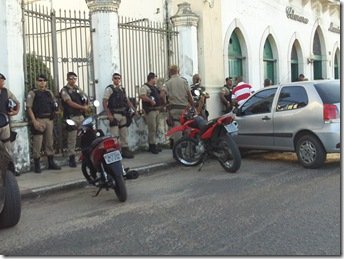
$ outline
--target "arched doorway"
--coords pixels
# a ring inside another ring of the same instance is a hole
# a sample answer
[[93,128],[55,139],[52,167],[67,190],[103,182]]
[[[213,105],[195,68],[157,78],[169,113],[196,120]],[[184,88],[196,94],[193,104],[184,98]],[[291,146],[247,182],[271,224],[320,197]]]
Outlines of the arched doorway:
[[229,42],[228,49],[228,75],[234,79],[235,77],[239,76],[243,76],[243,59],[241,47],[237,32],[235,30],[231,35]]
[[321,43],[318,30],[317,30],[314,36],[313,45],[313,77],[315,80],[318,79],[323,79],[322,62],[322,58]]
[[264,78],[267,78],[272,80],[273,84],[275,83],[275,65],[276,59],[274,59],[273,53],[270,41],[268,37],[264,45],[263,59],[264,69]]

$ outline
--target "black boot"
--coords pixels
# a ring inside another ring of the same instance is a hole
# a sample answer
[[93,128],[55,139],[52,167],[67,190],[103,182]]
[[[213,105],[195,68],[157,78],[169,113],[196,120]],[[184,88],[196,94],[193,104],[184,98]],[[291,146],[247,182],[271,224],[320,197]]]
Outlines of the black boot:
[[156,149],[156,145],[154,144],[149,144],[149,151],[154,154],[158,154],[160,152]]
[[159,145],[161,144],[157,144],[156,146],[156,150],[159,152],[163,151],[162,150],[161,146]]
[[16,171],[15,167],[13,162],[10,162],[8,165],[8,170],[12,172],[15,176],[20,176],[20,173]]
[[60,170],[61,168],[61,167],[57,165],[53,159],[53,156],[48,156],[48,169],[56,170]]
[[130,151],[128,147],[122,147],[122,154],[123,158],[130,158],[128,159],[134,158],[134,156],[132,152]]
[[34,161],[34,172],[37,173],[41,173],[40,162],[40,158],[35,158]]
[[76,166],[75,155],[70,155],[69,158],[69,167],[75,168]]

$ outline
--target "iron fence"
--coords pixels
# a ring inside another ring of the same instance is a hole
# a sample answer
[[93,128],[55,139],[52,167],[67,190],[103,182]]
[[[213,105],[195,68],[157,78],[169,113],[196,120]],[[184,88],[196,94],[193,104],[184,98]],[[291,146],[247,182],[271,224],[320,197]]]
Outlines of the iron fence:
[[[24,68],[26,92],[35,86],[35,79],[38,74],[43,73],[48,77],[48,84],[56,96],[61,88],[66,84],[66,73],[73,70],[78,76],[78,85],[91,97],[95,97],[93,59],[92,55],[91,22],[88,12],[61,10],[56,11],[38,4],[22,4],[22,9],[23,14],[24,48],[25,52],[24,59]],[[127,90],[128,96],[133,98],[138,102],[139,87],[143,85],[149,72],[155,72],[160,79],[160,83],[168,79],[168,68],[170,64],[178,64],[178,32],[174,30],[170,23],[151,22],[147,19],[136,19],[125,17],[119,17],[119,25],[120,71],[123,76],[122,84]],[[58,154],[66,146],[65,135],[62,119],[60,114],[55,124],[55,147]]]

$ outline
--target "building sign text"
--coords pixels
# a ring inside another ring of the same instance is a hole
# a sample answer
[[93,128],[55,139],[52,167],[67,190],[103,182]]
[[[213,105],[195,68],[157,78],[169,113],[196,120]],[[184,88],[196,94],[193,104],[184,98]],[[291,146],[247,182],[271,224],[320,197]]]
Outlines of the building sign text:
[[291,7],[286,7],[286,14],[287,18],[300,22],[307,24],[309,20],[305,17],[295,14],[294,13],[294,9]]

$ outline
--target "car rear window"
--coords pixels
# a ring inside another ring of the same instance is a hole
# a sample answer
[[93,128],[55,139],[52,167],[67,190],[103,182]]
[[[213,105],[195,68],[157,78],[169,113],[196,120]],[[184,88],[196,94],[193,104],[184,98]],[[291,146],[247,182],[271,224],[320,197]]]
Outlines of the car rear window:
[[314,84],[315,88],[323,102],[323,103],[330,104],[340,103],[340,87],[339,80],[337,81],[331,81],[318,83]]

